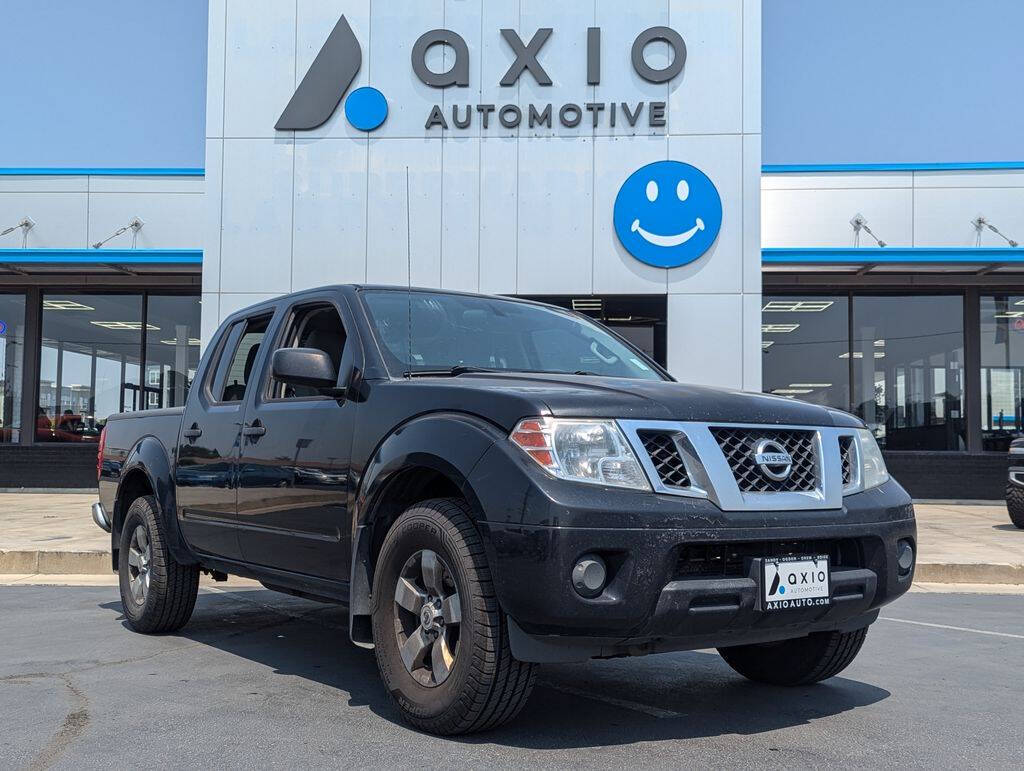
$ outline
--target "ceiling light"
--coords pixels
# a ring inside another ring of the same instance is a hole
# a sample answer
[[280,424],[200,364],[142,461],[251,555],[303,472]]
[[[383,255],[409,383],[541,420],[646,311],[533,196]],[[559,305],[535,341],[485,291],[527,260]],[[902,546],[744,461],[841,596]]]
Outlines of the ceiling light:
[[[201,345],[201,341],[196,338],[189,338],[187,344],[191,346],[197,346]],[[168,345],[177,345],[178,341],[174,339],[169,339],[167,340],[161,340],[160,343]]]
[[879,347],[883,347],[886,345],[886,341],[884,339],[874,340],[874,346]]
[[762,309],[763,312],[820,312],[826,310],[835,303],[831,300],[774,300],[766,303]]
[[780,388],[772,391],[773,394],[784,395],[794,395],[811,393],[813,389]]
[[1003,319],[1020,318],[1024,317],[1024,311],[1005,311],[1005,312],[994,314],[993,318],[998,319]]
[[571,300],[572,310],[579,312],[583,311],[598,312],[602,311],[603,303],[602,298],[575,298]]
[[800,324],[798,323],[792,323],[790,324],[762,324],[762,333],[790,333],[799,328]]
[[[133,330],[137,331],[142,329],[142,323],[131,321],[90,321],[91,324],[107,329],[114,330]],[[147,323],[146,328],[149,331],[159,331],[159,327]]]
[[762,341],[762,348],[763,350],[767,350],[769,348],[773,345],[775,341],[769,341],[771,340],[767,341]]
[[[884,351],[875,351],[873,355],[876,359],[884,358],[886,354]],[[863,359],[863,352],[859,351],[855,351],[853,354],[853,359]],[[838,358],[843,359],[849,359],[851,355],[847,352],[840,354]]]
[[94,311],[95,308],[75,301],[63,299],[43,299],[43,310],[58,310],[81,311]]
[[789,388],[806,388],[810,389],[823,388],[827,388],[832,386],[832,383],[791,383]]

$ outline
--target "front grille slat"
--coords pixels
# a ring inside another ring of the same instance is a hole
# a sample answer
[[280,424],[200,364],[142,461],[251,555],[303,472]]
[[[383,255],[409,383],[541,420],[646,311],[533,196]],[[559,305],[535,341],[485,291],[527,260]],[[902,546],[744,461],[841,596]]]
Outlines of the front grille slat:
[[865,567],[861,546],[855,538],[832,540],[766,541],[723,543],[716,542],[684,544],[679,550],[675,574],[675,580],[744,577],[748,572],[748,560],[763,557],[805,556],[828,555],[832,569],[853,569]]
[[639,431],[638,435],[661,481],[665,486],[675,488],[688,488],[691,483],[689,475],[675,441],[674,434],[662,431]]
[[[746,427],[711,427],[711,431],[726,459],[741,491],[757,493],[772,492],[811,492],[818,488],[815,432],[811,430]],[[792,459],[792,468],[788,477],[780,481],[773,480],[764,474],[754,460],[754,450],[757,443],[763,439],[768,439],[783,447]]]
[[850,486],[854,481],[855,458],[854,437],[850,436],[839,436],[839,443],[842,468],[842,483],[844,488]]

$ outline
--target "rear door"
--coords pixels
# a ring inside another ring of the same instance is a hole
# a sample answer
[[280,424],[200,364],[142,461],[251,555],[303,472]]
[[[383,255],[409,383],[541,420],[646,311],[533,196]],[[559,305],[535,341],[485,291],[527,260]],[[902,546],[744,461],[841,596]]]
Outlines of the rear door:
[[241,551],[237,531],[236,473],[246,392],[260,357],[263,340],[273,315],[264,311],[236,322],[215,342],[216,352],[203,376],[201,387],[193,390],[195,397],[187,400],[179,440],[176,471],[176,493],[182,531],[190,546],[201,553],[233,560],[241,560]]
[[[347,505],[350,486],[350,459],[356,404],[321,395],[311,388],[290,386],[274,381],[271,375],[272,350],[267,349],[258,386],[248,394],[238,473],[238,505],[241,547],[247,563],[344,582],[349,580],[351,530]],[[336,377],[358,355],[356,341],[347,334],[347,307],[331,293],[304,296],[287,310],[271,347],[299,347],[320,349],[331,355]]]

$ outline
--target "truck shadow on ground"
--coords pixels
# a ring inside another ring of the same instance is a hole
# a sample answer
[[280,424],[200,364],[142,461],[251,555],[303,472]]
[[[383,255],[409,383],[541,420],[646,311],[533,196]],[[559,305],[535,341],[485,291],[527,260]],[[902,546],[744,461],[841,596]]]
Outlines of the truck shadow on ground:
[[[808,724],[812,721],[879,702],[891,695],[884,689],[842,677],[807,688],[778,688],[750,683],[739,677],[713,652],[683,652],[637,658],[542,666],[532,698],[516,721],[495,731],[450,739],[461,743],[506,745],[530,749],[566,749],[737,734],[752,735]],[[274,675],[301,677],[346,699],[349,706],[366,707],[389,721],[404,725],[382,687],[372,651],[357,648],[348,639],[347,611],[336,606],[323,605],[263,590],[201,592],[192,620],[178,635],[273,669]],[[121,613],[119,601],[102,604],[102,608]]]

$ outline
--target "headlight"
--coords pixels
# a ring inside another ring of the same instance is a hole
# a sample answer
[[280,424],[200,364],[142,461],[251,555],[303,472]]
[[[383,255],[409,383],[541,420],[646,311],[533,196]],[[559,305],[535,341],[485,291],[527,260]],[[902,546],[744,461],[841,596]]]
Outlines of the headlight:
[[521,420],[510,436],[511,440],[544,469],[557,478],[581,482],[645,490],[651,489],[642,469],[627,441],[614,421],[546,418],[532,418]]
[[866,490],[880,485],[888,481],[889,477],[882,454],[873,433],[867,429],[857,429],[857,436],[860,456],[861,474],[861,490]]

